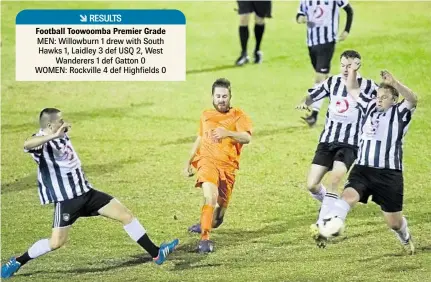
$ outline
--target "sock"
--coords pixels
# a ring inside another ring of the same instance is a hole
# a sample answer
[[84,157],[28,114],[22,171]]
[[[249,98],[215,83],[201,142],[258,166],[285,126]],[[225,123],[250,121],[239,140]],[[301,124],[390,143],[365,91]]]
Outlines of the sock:
[[334,193],[328,192],[327,192],[324,197],[322,203],[319,215],[318,222],[320,222],[328,213],[331,210],[335,203],[338,199],[338,195]]
[[254,29],[255,39],[256,37],[256,43],[255,52],[260,50],[260,47],[264,31],[265,27],[264,23],[263,25],[261,25],[255,24]]
[[158,256],[159,249],[149,238],[144,227],[142,226],[136,218],[135,218],[128,224],[123,226],[125,230],[131,238],[135,241],[143,248],[154,258]]
[[247,52],[247,44],[249,36],[249,31],[248,26],[240,26],[239,29],[240,40],[241,44],[242,54],[246,54]]
[[16,259],[21,265],[22,266],[23,265],[32,259],[34,259],[47,253],[51,251],[51,248],[49,243],[49,239],[41,239],[35,243],[30,247],[28,251],[21,256],[16,258]]
[[342,199],[338,199],[334,204],[332,208],[332,211],[333,213],[344,221],[345,221],[347,215],[351,207],[350,206],[346,201]]
[[213,217],[214,207],[209,205],[205,205],[202,207],[201,216],[201,240],[209,240],[209,234],[211,230]]
[[410,237],[409,231],[407,225],[407,221],[403,216],[403,220],[401,228],[398,230],[392,230],[399,236],[397,236],[401,243],[406,243],[407,241]]
[[326,188],[322,185],[324,184],[320,184],[319,186],[319,190],[315,193],[310,192],[311,196],[315,199],[321,202],[322,202],[326,193]]

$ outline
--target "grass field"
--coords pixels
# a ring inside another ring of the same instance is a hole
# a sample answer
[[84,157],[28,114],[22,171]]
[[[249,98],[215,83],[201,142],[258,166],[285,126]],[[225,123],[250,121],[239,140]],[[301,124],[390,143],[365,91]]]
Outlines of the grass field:
[[[318,127],[310,129],[300,122],[301,113],[294,109],[312,83],[312,72],[305,43],[305,28],[294,23],[298,2],[274,2],[273,17],[267,24],[262,47],[265,55],[265,63],[238,68],[231,66],[239,53],[235,2],[128,2],[120,3],[92,2],[60,3],[2,2],[2,43],[1,118],[2,122],[1,257],[2,263],[11,256],[20,254],[37,240],[50,235],[53,211],[51,206],[41,207],[37,196],[35,163],[22,150],[23,141],[36,130],[38,112],[46,106],[59,107],[73,125],[71,136],[89,178],[95,187],[116,196],[134,212],[157,243],[176,237],[180,238],[182,247],[161,268],[147,261],[149,257],[127,236],[121,225],[101,218],[81,219],[74,225],[68,244],[64,248],[31,262],[20,270],[12,281],[369,281],[430,281],[431,273],[431,156],[429,116],[431,105],[429,72],[431,68],[431,2],[351,2],[355,12],[352,34],[347,41],[338,45],[333,61],[332,73],[338,73],[338,56],[344,49],[354,48],[364,56],[362,75],[379,81],[379,71],[385,67],[418,93],[419,104],[406,139],[405,150],[405,210],[417,247],[417,255],[410,257],[402,256],[398,241],[385,225],[378,207],[374,203],[358,206],[350,213],[345,238],[321,251],[315,246],[308,233],[308,228],[315,218],[318,207],[305,190],[305,179],[324,121],[322,112]],[[15,15],[24,8],[175,8],[183,11],[187,19],[187,81],[171,83],[72,83],[51,82],[47,83],[15,82]],[[187,227],[199,219],[201,193],[193,187],[194,179],[181,177],[181,172],[196,132],[201,111],[211,106],[210,85],[217,77],[228,77],[233,83],[233,105],[243,108],[253,119],[255,131],[253,142],[244,150],[232,201],[223,225],[213,233],[217,252],[206,256],[193,253],[199,237],[187,233]],[[250,51],[254,46],[254,37],[251,28]]]

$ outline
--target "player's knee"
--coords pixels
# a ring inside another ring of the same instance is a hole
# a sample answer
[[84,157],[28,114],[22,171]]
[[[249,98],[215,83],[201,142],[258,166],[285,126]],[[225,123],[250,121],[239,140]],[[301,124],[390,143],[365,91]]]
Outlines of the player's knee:
[[50,244],[50,248],[53,250],[59,249],[60,248],[66,244],[67,238],[68,237],[59,236],[61,237],[52,237],[49,242]]
[[240,26],[248,26],[249,22],[249,18],[250,14],[242,14],[239,16],[240,20]]
[[403,221],[401,217],[397,217],[398,216],[394,217],[386,217],[387,226],[393,230],[400,230],[402,226]]
[[217,195],[214,193],[209,193],[204,195],[204,200],[206,205],[216,206],[217,200]]
[[352,188],[348,188],[343,191],[341,198],[345,201],[351,206],[352,206],[359,201],[360,197],[357,191]]
[[121,223],[122,221],[123,225],[126,225],[132,222],[134,218],[133,214],[128,210],[126,209],[121,216]]
[[264,25],[265,23],[265,19],[256,15],[255,16],[255,23],[258,25]]
[[307,181],[307,187],[308,191],[313,192],[311,193],[316,193],[318,192],[319,184],[320,183],[316,183],[313,181]]

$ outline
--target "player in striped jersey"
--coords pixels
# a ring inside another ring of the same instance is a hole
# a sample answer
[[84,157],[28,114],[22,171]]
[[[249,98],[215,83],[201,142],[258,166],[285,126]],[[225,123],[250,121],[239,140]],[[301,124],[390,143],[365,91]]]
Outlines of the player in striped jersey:
[[[338,187],[344,177],[357,157],[358,146],[360,133],[360,127],[362,120],[361,112],[357,108],[355,98],[348,94],[345,83],[348,76],[348,69],[355,58],[360,60],[361,56],[357,51],[351,50],[347,50],[342,53],[340,58],[341,74],[329,77],[320,86],[309,90],[309,94],[303,103],[296,108],[302,109],[306,108],[313,103],[327,97],[329,98],[330,102],[326,116],[325,126],[320,136],[319,141],[307,180],[307,187],[313,197],[322,203],[317,222],[311,226],[311,230],[315,239],[317,244],[321,244],[319,235],[317,231],[318,225],[321,221],[331,205],[335,202],[338,197]],[[376,85],[372,80],[359,77],[358,82],[362,90],[368,98],[376,94]],[[328,180],[329,184],[327,193],[325,188],[321,183],[324,176],[328,171],[331,171]]]
[[127,234],[152,256],[155,264],[162,264],[178,244],[178,239],[158,247],[150,240],[145,229],[126,207],[109,195],[94,189],[87,179],[81,167],[81,162],[73,147],[67,132],[70,127],[68,123],[64,122],[60,110],[53,108],[47,108],[42,110],[39,117],[40,131],[24,142],[24,151],[30,153],[38,165],[38,188],[41,204],[53,203],[55,207],[51,238],[42,239],[33,244],[25,253],[18,257],[14,257],[2,266],[1,273],[2,278],[8,278],[15,274],[20,268],[29,261],[59,248],[65,244],[70,228],[79,217],[102,216],[121,222]]
[[[349,34],[351,29],[353,18],[353,9],[347,0],[301,0],[296,19],[299,24],[307,24],[307,38],[306,43],[308,47],[310,59],[315,73],[314,83],[315,87],[328,77],[331,69],[331,62],[335,48],[336,42],[345,40]],[[313,103],[313,111],[308,117],[302,118],[312,127],[317,121],[317,117],[320,109],[323,103],[323,99]],[[347,15],[346,24],[344,30],[338,36],[339,15],[340,9],[344,9]]]
[[[355,60],[350,71],[348,83],[349,93],[357,99],[359,108],[365,117],[360,145],[359,156],[349,176],[341,197],[332,207],[328,214],[332,216],[337,216],[344,220],[352,207],[358,202],[367,203],[369,197],[372,196],[372,200],[380,206],[387,224],[395,233],[408,254],[414,254],[414,245],[407,225],[407,221],[403,216],[403,148],[404,138],[408,130],[412,116],[417,104],[417,97],[410,89],[397,80],[387,71],[381,71],[382,82],[378,90],[377,98],[370,100],[359,88],[356,82],[356,72],[360,65],[360,60]],[[398,102],[399,95],[405,97],[402,101]]]

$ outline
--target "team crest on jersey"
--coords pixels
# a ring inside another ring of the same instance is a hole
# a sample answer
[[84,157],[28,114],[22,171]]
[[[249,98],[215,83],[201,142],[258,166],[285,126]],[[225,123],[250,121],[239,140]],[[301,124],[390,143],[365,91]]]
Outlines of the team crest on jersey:
[[349,108],[349,101],[348,103],[347,99],[341,99],[336,102],[336,109],[338,113],[342,113],[346,112]]
[[67,222],[68,221],[70,220],[70,214],[66,213],[65,213],[61,216],[63,216],[63,220]]

